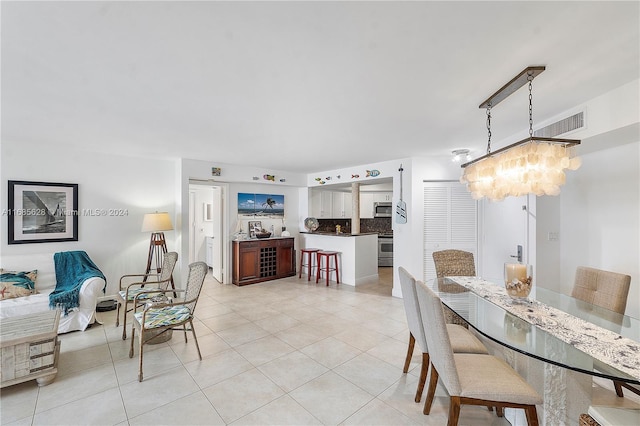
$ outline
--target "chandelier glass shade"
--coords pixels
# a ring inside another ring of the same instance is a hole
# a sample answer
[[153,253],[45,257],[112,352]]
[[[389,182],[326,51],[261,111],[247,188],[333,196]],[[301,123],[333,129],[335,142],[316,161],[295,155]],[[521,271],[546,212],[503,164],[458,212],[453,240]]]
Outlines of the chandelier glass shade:
[[[520,196],[528,194],[543,195],[559,195],[561,186],[565,183],[565,170],[576,170],[581,166],[580,157],[575,157],[574,146],[580,144],[580,140],[534,137],[533,132],[531,82],[535,76],[544,71],[545,67],[538,66],[527,68],[479,106],[487,109],[487,123],[488,135],[487,154],[461,166],[464,170],[460,181],[466,185],[474,199],[480,199],[484,197],[497,201],[501,200],[508,196]],[[503,100],[527,82],[529,83],[529,137],[518,142],[495,151],[491,153],[491,131],[490,127],[492,106]]]
[[528,194],[543,195],[559,195],[561,185],[565,184],[565,170],[575,170],[581,166],[581,159],[573,155],[573,145],[569,142],[553,142],[540,138],[529,138],[511,146],[463,165],[464,171],[460,181],[466,184],[474,199],[488,198],[495,201],[501,200],[508,196],[519,196]]

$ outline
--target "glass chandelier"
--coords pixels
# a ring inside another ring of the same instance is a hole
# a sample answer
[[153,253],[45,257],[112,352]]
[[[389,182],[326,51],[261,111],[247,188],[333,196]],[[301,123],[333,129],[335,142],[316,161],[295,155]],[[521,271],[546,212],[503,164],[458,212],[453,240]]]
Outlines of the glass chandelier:
[[[519,196],[528,194],[543,195],[559,195],[561,186],[565,183],[565,169],[576,170],[582,165],[580,158],[574,156],[574,146],[580,144],[580,140],[570,139],[545,138],[533,136],[532,103],[532,79],[546,68],[538,66],[527,68],[479,106],[487,109],[487,123],[488,137],[487,154],[479,158],[461,165],[464,171],[460,181],[466,184],[474,199],[487,198],[498,201],[508,196]],[[528,82],[529,87],[529,137],[506,147],[491,152],[491,108],[521,87]]]

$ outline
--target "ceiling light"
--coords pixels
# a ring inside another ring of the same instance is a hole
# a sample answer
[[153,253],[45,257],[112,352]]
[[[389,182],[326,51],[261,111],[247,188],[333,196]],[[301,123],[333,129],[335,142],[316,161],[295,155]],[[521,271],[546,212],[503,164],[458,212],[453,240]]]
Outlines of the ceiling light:
[[[462,164],[464,171],[460,181],[466,184],[474,199],[488,198],[492,200],[501,200],[508,196],[519,196],[527,194],[546,195],[559,195],[561,186],[565,183],[565,169],[574,170],[580,167],[581,162],[579,158],[573,156],[573,146],[580,144],[580,140],[534,137],[533,132],[532,107],[532,79],[546,69],[544,66],[528,67],[479,106],[487,109],[487,129],[488,133],[487,154],[472,161]],[[491,153],[491,108],[528,82],[529,88],[529,137]]]
[[457,149],[452,151],[453,159],[452,157],[452,162],[459,163],[463,161],[467,162],[471,160],[471,157],[468,149]]

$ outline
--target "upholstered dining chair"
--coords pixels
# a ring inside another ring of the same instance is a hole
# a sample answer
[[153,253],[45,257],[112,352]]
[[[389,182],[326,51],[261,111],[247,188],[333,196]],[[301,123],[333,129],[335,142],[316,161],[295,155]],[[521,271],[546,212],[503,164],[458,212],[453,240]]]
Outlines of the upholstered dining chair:
[[[139,352],[139,370],[138,381],[143,381],[143,350],[144,344],[170,330],[184,331],[185,343],[188,343],[187,336],[188,331],[192,332],[200,361],[202,358],[193,323],[195,309],[208,268],[206,262],[196,262],[189,265],[188,277],[185,289],[174,289],[156,290],[149,292],[154,296],[173,292],[185,294],[181,300],[154,302],[152,298],[147,298],[143,311],[138,311],[142,301],[140,297],[149,295],[139,294],[134,298],[134,312],[132,323],[131,344],[129,354],[130,359],[134,354],[135,329],[139,334],[138,342]],[[189,328],[185,327],[188,322]]]
[[[432,253],[432,257],[434,261],[437,278],[442,278],[446,276],[475,276],[476,272],[473,253],[454,249],[446,249],[448,250],[437,251]],[[447,323],[453,323],[468,327],[467,323],[458,315],[445,306],[445,316]]]
[[[621,314],[625,313],[631,278],[629,275],[582,266],[577,266],[576,271],[575,278],[571,296],[575,298],[604,308],[617,313]],[[613,381],[616,393],[620,397],[624,397],[622,386],[635,393],[640,395],[640,390],[632,385],[617,381]],[[606,371],[608,367],[600,362],[596,362],[594,366],[597,369]]]
[[444,317],[441,299],[422,282],[418,281],[416,285],[417,295],[431,358],[431,374],[423,414],[429,414],[438,381],[441,380],[450,397],[448,426],[458,425],[461,404],[495,406],[500,414],[507,407],[524,409],[529,426],[538,426],[536,404],[542,404],[542,398],[534,389],[505,362],[491,355],[485,354],[454,354]]
[[[121,277],[119,283],[119,290],[116,296],[117,301],[116,326],[119,327],[120,308],[124,305],[123,320],[123,330],[122,339],[126,340],[126,333],[127,313],[134,309],[127,306],[133,302],[136,296],[140,295],[138,299],[142,301],[150,290],[166,290],[172,281],[172,275],[179,256],[176,252],[164,253],[160,274],[155,273],[147,274],[128,274]],[[135,282],[129,282],[133,278],[138,280]]]
[[583,266],[578,266],[576,270],[575,278],[571,296],[584,301],[607,309],[622,314],[625,312],[631,277],[627,275],[619,273],[606,271]]
[[[403,372],[407,374],[413,353],[416,341],[419,347],[422,351],[422,360],[420,377],[415,397],[415,402],[420,402],[428,372],[429,364],[429,356],[427,343],[416,292],[416,279],[404,268],[399,266],[399,273],[403,299],[409,332],[409,343],[406,357]],[[447,331],[449,334],[453,351],[459,353],[488,353],[486,347],[470,332],[465,328],[461,326],[453,324],[447,324]]]

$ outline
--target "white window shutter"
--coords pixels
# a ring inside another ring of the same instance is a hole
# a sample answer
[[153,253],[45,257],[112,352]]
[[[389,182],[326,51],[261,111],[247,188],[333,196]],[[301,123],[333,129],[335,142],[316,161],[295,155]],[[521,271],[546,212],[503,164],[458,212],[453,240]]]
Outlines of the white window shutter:
[[477,264],[477,201],[473,200],[463,184],[455,182],[424,182],[424,189],[424,280],[430,280],[436,278],[435,267],[432,256],[434,251],[449,249],[457,249],[472,252]]

